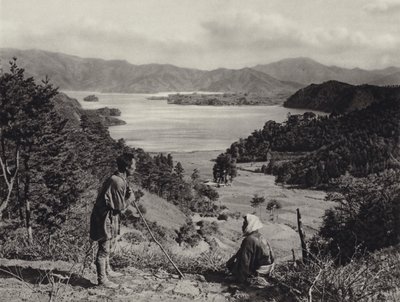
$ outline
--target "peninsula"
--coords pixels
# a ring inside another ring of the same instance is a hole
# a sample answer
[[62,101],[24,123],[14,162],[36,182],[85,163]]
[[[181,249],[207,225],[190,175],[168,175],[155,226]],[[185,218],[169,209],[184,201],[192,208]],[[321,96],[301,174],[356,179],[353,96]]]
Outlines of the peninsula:
[[278,105],[283,103],[288,96],[283,94],[274,97],[264,96],[258,94],[252,93],[234,93],[212,94],[202,94],[194,93],[192,94],[170,94],[167,98],[168,104],[189,105],[217,106],[223,106],[246,105]]

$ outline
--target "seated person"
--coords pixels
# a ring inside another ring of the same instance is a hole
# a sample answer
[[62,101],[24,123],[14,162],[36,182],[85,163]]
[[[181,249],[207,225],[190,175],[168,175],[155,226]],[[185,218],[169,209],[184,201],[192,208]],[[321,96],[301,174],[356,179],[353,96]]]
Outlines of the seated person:
[[243,234],[245,237],[242,242],[241,246],[237,253],[230,258],[226,265],[228,269],[236,280],[240,282],[244,282],[249,281],[250,278],[255,277],[261,277],[270,275],[273,269],[274,263],[274,257],[273,252],[267,240],[262,236],[258,230],[264,226],[256,215],[247,214],[244,218],[244,221],[242,227]]

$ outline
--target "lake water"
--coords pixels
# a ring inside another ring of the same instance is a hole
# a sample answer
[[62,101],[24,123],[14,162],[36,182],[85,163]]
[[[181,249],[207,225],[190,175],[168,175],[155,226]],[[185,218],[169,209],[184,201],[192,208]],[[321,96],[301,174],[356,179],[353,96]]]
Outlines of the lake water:
[[65,91],[67,95],[78,100],[85,109],[95,109],[103,107],[118,108],[122,111],[121,119],[128,123],[125,125],[109,127],[110,135],[115,139],[124,138],[129,146],[143,149],[149,152],[182,152],[224,150],[240,138],[246,138],[253,130],[262,128],[266,121],[273,120],[281,122],[287,118],[288,111],[293,114],[302,113],[308,110],[290,109],[279,106],[204,106],[167,104],[167,100],[146,100],[150,96],[159,96],[167,94],[126,94],[94,93],[99,98],[99,102],[86,102],[82,100],[92,92],[79,92]]

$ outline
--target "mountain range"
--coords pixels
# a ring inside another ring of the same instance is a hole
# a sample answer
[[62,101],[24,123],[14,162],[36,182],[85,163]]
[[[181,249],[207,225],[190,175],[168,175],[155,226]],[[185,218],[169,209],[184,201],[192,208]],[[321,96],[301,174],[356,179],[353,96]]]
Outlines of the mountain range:
[[16,56],[19,67],[25,68],[26,74],[42,80],[47,75],[54,84],[64,90],[111,92],[128,93],[145,93],[191,91],[238,92],[256,93],[266,96],[289,96],[299,89],[312,83],[320,83],[330,80],[336,80],[354,84],[360,84],[369,83],[379,85],[395,85],[400,83],[400,68],[392,67],[380,70],[347,69],[334,66],[326,66],[308,58],[300,58],[286,59],[269,64],[250,67],[235,70],[222,68],[209,71],[179,67],[167,64],[155,64],[135,65],[123,60],[108,60],[88,58],[82,58],[70,55],[40,50],[23,50],[4,48],[0,50],[0,59],[3,70],[7,69],[7,62]]
[[348,69],[335,66],[326,66],[308,58],[291,58],[264,65],[257,65],[252,68],[268,74],[280,80],[287,81],[294,81],[305,85],[314,84],[319,84],[327,81],[334,80],[355,85],[366,84],[373,84],[388,85],[399,84],[400,81],[396,81],[393,77],[397,75],[397,79],[400,80],[400,68],[395,67],[391,67],[379,70],[366,70],[358,68]]

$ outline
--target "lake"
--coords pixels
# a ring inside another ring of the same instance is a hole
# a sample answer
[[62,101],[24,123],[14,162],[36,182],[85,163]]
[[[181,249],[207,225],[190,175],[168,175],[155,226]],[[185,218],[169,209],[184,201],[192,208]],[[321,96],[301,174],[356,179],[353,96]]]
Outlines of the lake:
[[[95,109],[103,107],[118,108],[123,114],[119,117],[128,124],[109,128],[111,136],[115,139],[123,138],[130,147],[141,148],[149,152],[182,152],[224,150],[240,138],[246,138],[253,130],[262,128],[266,121],[271,120],[282,122],[287,118],[288,113],[294,114],[303,113],[310,110],[289,109],[279,106],[211,106],[179,105],[167,104],[167,100],[146,100],[150,96],[160,96],[172,93],[146,94],[125,94],[64,91],[67,95],[78,100],[84,109]],[[94,94],[99,98],[99,102],[86,102],[82,99],[90,94]]]

